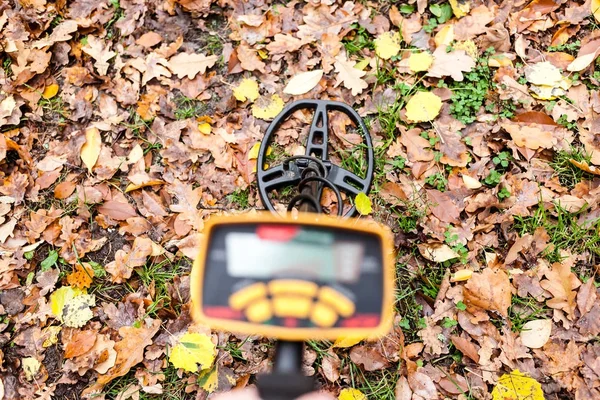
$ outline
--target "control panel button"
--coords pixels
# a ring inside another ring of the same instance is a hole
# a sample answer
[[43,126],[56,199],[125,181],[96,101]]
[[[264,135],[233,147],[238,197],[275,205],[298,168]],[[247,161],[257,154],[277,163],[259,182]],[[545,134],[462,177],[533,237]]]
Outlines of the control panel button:
[[271,294],[277,295],[282,294],[286,295],[289,294],[296,294],[309,297],[314,297],[317,293],[318,289],[318,285],[316,283],[308,281],[289,279],[281,279],[277,280],[273,280],[268,283],[268,287]]
[[332,327],[336,322],[338,318],[337,314],[330,306],[320,303],[316,303],[313,307],[310,318],[311,322],[319,327],[323,328]]
[[289,296],[281,295],[279,296],[273,297],[272,301],[275,316],[280,317],[289,317],[301,319],[307,319],[313,304],[312,297]]
[[271,305],[267,298],[254,302],[246,308],[245,313],[246,317],[250,322],[255,323],[262,323],[272,318],[273,315]]
[[347,297],[336,290],[330,287],[325,286],[320,289],[319,296],[319,300],[323,302],[328,304],[337,310],[338,313],[344,317],[348,317],[355,313],[355,306],[354,302]]
[[229,305],[232,309],[237,310],[241,310],[243,309],[252,302],[260,298],[265,298],[267,294],[267,288],[265,284],[261,282],[255,283],[245,287],[230,295],[229,300]]

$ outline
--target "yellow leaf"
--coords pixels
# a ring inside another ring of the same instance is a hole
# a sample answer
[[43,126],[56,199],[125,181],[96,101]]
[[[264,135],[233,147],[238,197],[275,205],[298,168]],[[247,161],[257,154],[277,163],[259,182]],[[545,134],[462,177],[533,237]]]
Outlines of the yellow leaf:
[[371,201],[367,195],[361,192],[356,196],[355,201],[356,210],[362,215],[367,215],[371,213],[372,211],[372,206]]
[[453,47],[456,50],[464,50],[468,55],[474,59],[477,59],[478,57],[479,52],[476,44],[471,40],[464,40],[466,41],[461,41],[454,44]]
[[495,400],[522,399],[535,400],[544,400],[544,395],[540,383],[522,373],[518,369],[513,371],[509,374],[504,374],[498,381],[492,392],[492,399]]
[[442,103],[441,98],[430,92],[420,92],[411,97],[406,106],[406,116],[410,121],[417,122],[421,122],[430,121],[436,118],[441,109]]
[[360,390],[352,388],[346,388],[341,391],[338,397],[338,400],[368,400],[367,396],[360,391]]
[[261,97],[257,102],[253,104],[252,109],[252,114],[254,117],[266,120],[271,120],[281,112],[284,106],[283,100],[276,94],[275,94],[270,97]]
[[254,102],[259,96],[259,85],[255,80],[251,79],[245,78],[240,83],[233,91],[235,98],[240,101],[244,101],[249,100],[247,101]]
[[463,269],[459,270],[453,274],[450,280],[452,282],[466,281],[466,280],[470,279],[473,274],[473,270]]
[[436,47],[447,46],[451,44],[454,40],[454,25],[447,25],[443,28],[435,35],[434,40]]
[[102,142],[100,133],[96,127],[87,128],[85,133],[86,141],[84,145],[82,146],[80,156],[84,164],[87,168],[90,173],[97,161],[100,153]]
[[48,100],[54,97],[55,97],[59,90],[59,85],[57,84],[52,84],[50,85],[45,87],[44,92],[43,90],[42,97],[47,100]]
[[348,337],[341,337],[337,338],[332,346],[332,347],[337,348],[346,348],[351,347],[357,344],[365,338],[361,336],[350,336]]
[[534,65],[525,67],[525,74],[527,81],[535,85],[541,86],[541,85],[554,87],[558,86],[563,79],[563,77],[559,69],[549,62],[545,61],[546,62],[541,62]]
[[600,0],[592,0],[591,3],[591,10],[597,22],[600,22]]
[[412,72],[420,72],[427,71],[434,61],[433,56],[425,52],[420,53],[414,53],[410,56],[409,61],[409,67]]
[[317,70],[301,73],[295,76],[291,79],[283,90],[284,93],[294,95],[301,95],[307,93],[315,87],[317,86],[323,75],[323,70]]
[[470,4],[468,0],[449,0],[449,2],[452,8],[454,14],[457,18],[461,18],[465,16],[469,13],[470,9]]
[[248,154],[248,158],[249,160],[253,160],[258,158],[258,155],[261,144],[261,142],[258,142],[253,145],[253,147],[249,150]]
[[69,286],[64,286],[54,291],[50,297],[51,305],[51,310],[55,317],[62,321],[63,310],[66,303],[73,299],[76,296],[84,292],[79,289],[74,289]]
[[205,135],[209,135],[212,131],[211,125],[209,123],[205,122],[198,124],[198,129],[201,133]]
[[34,379],[34,378],[38,372],[41,366],[41,363],[36,359],[32,357],[22,358],[21,363],[22,367],[25,374],[26,379],[30,381]]
[[257,52],[260,57],[260,58],[264,60],[268,58],[268,52],[262,49],[259,49]]
[[198,333],[191,333],[187,332],[182,336],[178,344],[173,347],[169,359],[176,368],[181,368],[189,372],[195,372],[199,369],[205,369],[211,366],[216,355],[216,348],[209,336]]
[[45,348],[52,346],[58,342],[58,335],[62,329],[62,327],[60,326],[50,326],[44,329],[44,333],[48,333],[49,337],[43,341],[42,347]]
[[394,56],[398,54],[400,50],[400,36],[398,32],[384,32],[377,37],[374,41],[376,55],[383,59],[387,60]]
[[213,393],[218,387],[218,368],[216,364],[213,368],[202,371],[198,376],[197,382],[200,387],[209,393]]
[[512,67],[513,65],[512,61],[505,55],[503,54],[497,54],[490,56],[488,60],[488,66],[493,67],[499,68],[500,67],[505,67],[509,66]]
[[62,319],[65,326],[76,328],[82,327],[93,317],[93,313],[90,307],[95,306],[95,295],[82,294],[73,298],[73,299],[65,304]]

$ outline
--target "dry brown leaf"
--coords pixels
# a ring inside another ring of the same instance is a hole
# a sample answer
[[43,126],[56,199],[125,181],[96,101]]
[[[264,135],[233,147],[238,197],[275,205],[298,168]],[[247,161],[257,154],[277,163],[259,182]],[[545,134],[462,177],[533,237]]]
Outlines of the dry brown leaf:
[[433,63],[427,72],[427,76],[440,78],[449,76],[456,81],[461,81],[464,79],[463,72],[470,72],[475,65],[475,61],[463,50],[455,50],[448,53],[444,47],[444,46],[437,48],[433,54],[434,59]]
[[496,311],[506,318],[508,315],[508,309],[511,304],[511,285],[507,274],[503,270],[487,268],[481,272],[474,273],[471,279],[464,285],[464,302],[470,308],[478,308],[489,311]]
[[[68,359],[76,357],[86,353],[94,346],[98,333],[92,330],[84,330],[80,331],[75,331],[73,335],[69,339],[68,343],[66,344],[65,349],[64,357]],[[64,339],[64,332],[63,337]]]
[[44,38],[33,43],[32,48],[40,49],[46,47],[53,45],[54,43],[67,41],[73,38],[71,34],[77,31],[78,27],[77,21],[73,20],[64,20],[57,25],[53,30],[51,34]]
[[202,54],[185,53],[180,53],[170,58],[168,62],[168,68],[180,78],[187,77],[189,79],[193,79],[199,73],[204,74],[208,68],[212,68],[219,58],[217,55],[209,56]]
[[111,200],[104,203],[98,207],[98,212],[106,215],[113,219],[120,221],[123,221],[129,218],[137,216],[135,209],[128,203],[124,203],[120,201]]
[[454,346],[462,353],[478,364],[480,357],[478,352],[480,348],[470,340],[459,336],[452,336],[451,340]]
[[89,288],[93,280],[94,275],[94,271],[92,267],[89,263],[83,262],[84,263],[79,263],[75,266],[75,270],[67,276],[67,281],[70,286],[75,287],[82,289]]
[[416,372],[408,374],[408,382],[410,387],[415,395],[419,396],[419,398],[427,400],[438,400],[438,393],[434,383],[432,379],[428,375],[417,370]]
[[161,35],[155,32],[151,31],[145,33],[136,40],[136,44],[140,45],[146,48],[150,48],[156,45],[162,41],[163,39]]
[[575,274],[571,272],[570,264],[566,262],[552,264],[552,268],[545,272],[546,279],[540,282],[540,286],[552,294],[552,298],[546,302],[549,307],[562,310],[566,312],[569,319],[573,319],[576,306],[576,298],[577,292],[574,290],[579,287],[581,283]]
[[80,49],[85,53],[91,56],[95,61],[94,65],[96,68],[99,75],[106,76],[109,66],[109,61],[118,54],[110,49],[110,45],[107,45],[105,41],[89,34],[87,37],[87,43]]
[[128,373],[131,368],[142,361],[144,357],[144,350],[148,345],[152,344],[152,339],[160,327],[161,321],[148,318],[142,322],[140,327],[129,326],[120,328],[119,333],[122,339],[115,344],[114,349],[117,353],[115,364],[104,374],[99,376],[96,382],[84,391],[82,395],[87,395],[98,392],[109,382]]
[[344,87],[351,90],[353,96],[355,96],[359,94],[368,87],[367,82],[361,78],[366,75],[366,72],[355,68],[356,62],[348,60],[344,57],[338,56],[334,65],[337,73],[336,82],[336,87],[343,83]]
[[400,141],[406,148],[409,161],[413,162],[422,161],[430,161],[434,159],[434,153],[430,145],[429,141],[421,136],[420,135],[422,131],[416,127],[401,134]]
[[337,381],[340,377],[340,373],[341,361],[337,355],[334,351],[330,349],[323,357],[321,363],[321,367],[323,374],[328,381],[333,382]]
[[76,187],[76,183],[69,181],[64,181],[66,182],[62,182],[55,187],[54,192],[54,197],[58,199],[65,199],[69,197],[74,191]]
[[588,279],[588,281],[580,287],[577,296],[577,306],[582,316],[590,312],[596,302],[597,296],[597,290],[594,284],[594,279]]

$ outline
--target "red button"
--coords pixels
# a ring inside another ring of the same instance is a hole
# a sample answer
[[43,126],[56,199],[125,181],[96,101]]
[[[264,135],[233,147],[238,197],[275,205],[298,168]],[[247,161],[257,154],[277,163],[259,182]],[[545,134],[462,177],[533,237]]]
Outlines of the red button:
[[259,238],[267,240],[280,241],[287,242],[294,238],[299,231],[299,227],[292,225],[261,225],[256,229],[256,233]]
[[242,311],[234,310],[228,307],[224,306],[208,306],[203,308],[203,311],[206,316],[216,318],[236,320],[242,320]]
[[350,318],[343,319],[339,324],[343,327],[349,328],[368,327],[374,327],[378,325],[380,321],[380,314],[357,314]]

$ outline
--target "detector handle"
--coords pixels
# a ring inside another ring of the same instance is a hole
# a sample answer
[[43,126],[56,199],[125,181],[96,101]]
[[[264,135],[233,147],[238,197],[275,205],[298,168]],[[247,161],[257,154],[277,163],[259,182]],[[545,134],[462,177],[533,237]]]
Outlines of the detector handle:
[[302,372],[302,366],[303,342],[279,341],[276,345],[276,351],[273,370],[270,374],[265,374],[258,377],[257,386],[261,399],[266,400],[292,400],[315,390],[315,381],[313,377],[304,376]]

